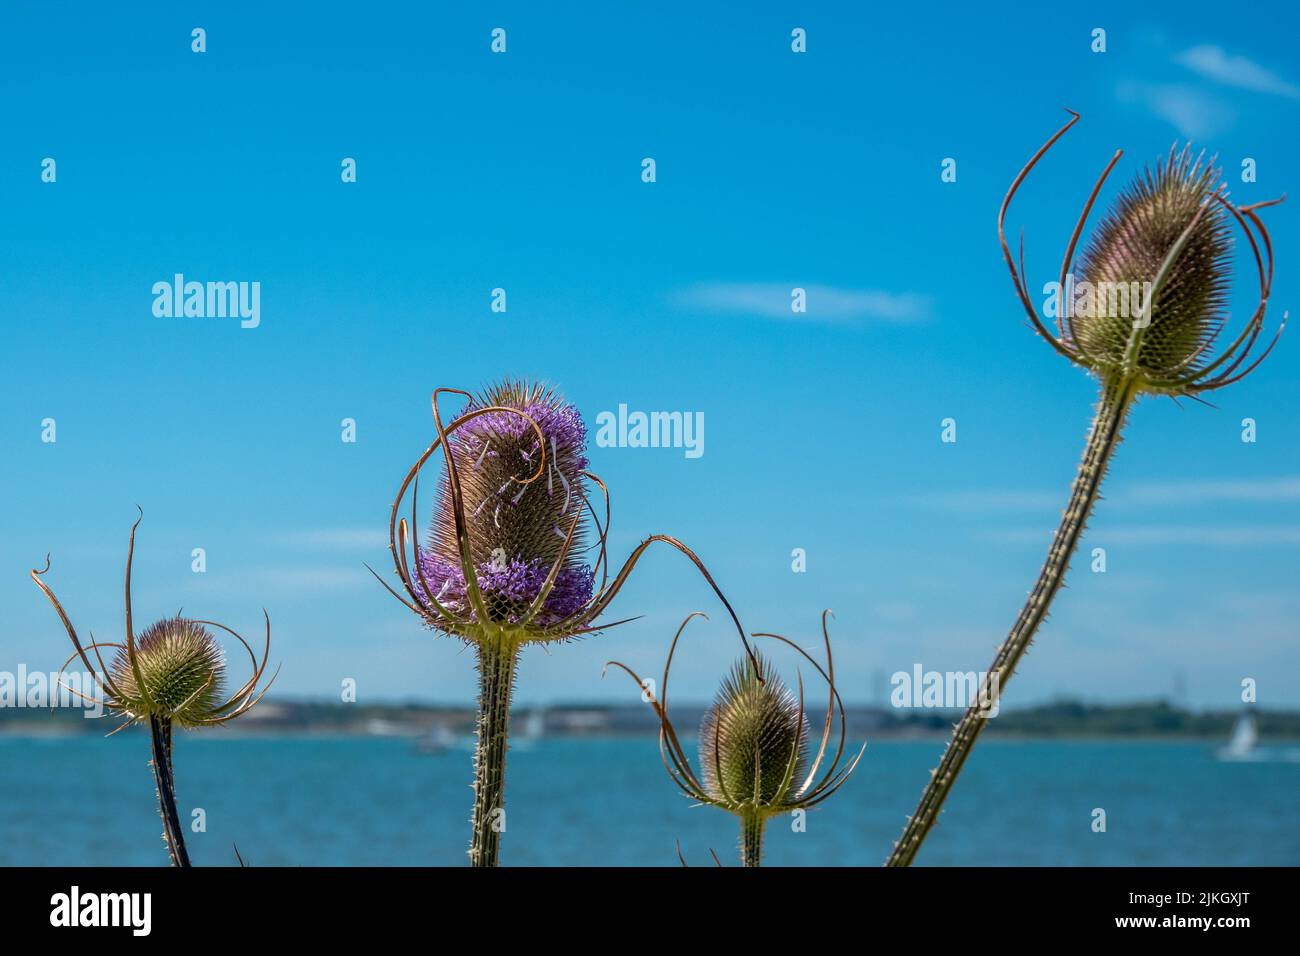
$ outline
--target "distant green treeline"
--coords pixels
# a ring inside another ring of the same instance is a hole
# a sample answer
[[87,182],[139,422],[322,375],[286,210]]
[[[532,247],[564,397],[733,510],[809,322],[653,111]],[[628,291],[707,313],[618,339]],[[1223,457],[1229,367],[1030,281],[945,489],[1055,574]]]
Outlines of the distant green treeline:
[[[1244,710],[1200,712],[1175,707],[1165,701],[1114,705],[1091,704],[1075,701],[1062,701],[1021,709],[1007,708],[991,720],[988,731],[996,735],[1047,738],[1072,737],[1145,737],[1227,738]],[[242,721],[241,732],[359,734],[421,736],[442,728],[456,734],[471,735],[475,724],[472,708],[406,704],[349,704],[283,700],[269,701]],[[516,710],[516,719],[549,736],[580,736],[655,733],[658,723],[645,705],[607,705],[584,703],[553,703],[534,715],[527,706]],[[960,713],[946,710],[852,707],[847,709],[850,734],[859,738],[944,735]],[[0,707],[0,733],[105,733],[118,723],[109,715],[97,720],[82,719],[82,709],[69,707],[56,709]],[[1252,710],[1262,743],[1274,739],[1300,739],[1300,711]],[[704,710],[700,705],[673,705],[674,720],[680,728],[695,727]]]

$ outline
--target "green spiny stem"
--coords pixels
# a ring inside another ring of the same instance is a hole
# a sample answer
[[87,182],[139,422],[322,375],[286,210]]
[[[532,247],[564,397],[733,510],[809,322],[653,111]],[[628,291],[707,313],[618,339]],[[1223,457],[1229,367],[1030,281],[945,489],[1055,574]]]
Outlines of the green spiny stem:
[[172,757],[172,721],[168,718],[151,715],[149,719],[153,757],[152,763],[159,801],[160,811],[164,827],[164,837],[173,867],[191,867],[176,806]]
[[1064,512],[1039,576],[1010,632],[990,666],[977,699],[973,701],[955,729],[954,735],[886,864],[888,866],[909,866],[914,860],[921,845],[935,823],[944,802],[989,716],[989,706],[1006,686],[1062,584],[1072,556],[1099,495],[1100,487],[1113,453],[1120,442],[1124,421],[1137,393],[1136,383],[1129,378],[1105,383],[1074,483],[1068,506]]
[[758,812],[746,811],[741,814],[742,844],[742,862],[745,867],[760,867],[761,861],[764,829],[766,822],[765,816]]
[[483,634],[476,644],[480,677],[478,732],[475,759],[474,805],[472,818],[473,832],[469,854],[471,867],[497,866],[501,833],[505,828],[504,805],[505,763],[508,740],[509,713],[519,646],[513,639],[494,630]]

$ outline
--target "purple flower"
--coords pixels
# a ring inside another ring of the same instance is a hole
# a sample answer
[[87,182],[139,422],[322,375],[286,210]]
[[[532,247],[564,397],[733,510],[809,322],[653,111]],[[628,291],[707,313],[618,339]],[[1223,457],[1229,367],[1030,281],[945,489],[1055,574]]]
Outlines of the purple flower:
[[[501,411],[488,412],[466,423],[452,438],[453,447],[461,448],[476,460],[487,445],[487,457],[500,457],[499,445],[507,441],[536,445],[536,432],[524,414],[540,428],[547,441],[547,453],[566,462],[575,471],[585,470],[588,464],[585,450],[587,429],[576,407],[572,405],[533,401],[518,407],[519,414]],[[466,412],[486,407],[488,403],[481,399],[467,407]]]
[[[551,567],[539,560],[525,562],[517,559],[508,562],[490,561],[475,567],[476,578],[492,619],[514,624],[520,622],[541,591]],[[420,554],[420,572],[415,583],[422,597],[427,597],[424,586],[441,605],[471,620],[477,619],[468,599],[465,575],[460,565],[438,554],[422,550]],[[583,607],[592,597],[594,582],[593,568],[583,565],[561,567],[541,610],[531,623],[545,627],[563,620]]]

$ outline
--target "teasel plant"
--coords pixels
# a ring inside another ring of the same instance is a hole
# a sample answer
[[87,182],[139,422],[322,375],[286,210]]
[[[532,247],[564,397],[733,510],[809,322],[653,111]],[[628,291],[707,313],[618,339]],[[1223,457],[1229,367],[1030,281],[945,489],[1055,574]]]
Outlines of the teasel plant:
[[[96,699],[64,685],[72,693],[91,704],[102,700],[111,715],[125,719],[108,737],[136,724],[148,724],[152,750],[152,762],[165,844],[173,867],[191,867],[177,808],[173,756],[173,728],[178,727],[191,730],[225,724],[245,714],[263,698],[278,674],[278,670],[262,685],[269,659],[270,622],[265,610],[266,638],[260,661],[249,643],[234,630],[217,622],[176,616],[159,620],[135,635],[132,596],[132,571],[136,530],[143,519],[142,512],[130,531],[125,576],[125,642],[91,641],[83,644],[63,606],[42,578],[51,568],[48,554],[44,568],[30,572],[33,581],[53,606],[75,649],[59,670],[60,675],[77,658],[94,686]],[[224,651],[210,628],[232,635],[249,655],[251,676],[231,694],[225,695],[227,663]],[[112,651],[111,664],[106,667],[102,651]],[[99,667],[92,666],[91,654]]]
[[[433,630],[462,641],[476,653],[479,684],[469,862],[474,867],[497,866],[504,820],[504,795],[510,709],[519,655],[524,646],[556,644],[593,635],[632,620],[600,621],[648,548],[661,542],[688,557],[728,611],[748,651],[739,619],[699,556],[677,538],[659,533],[645,538],[613,575],[607,548],[611,514],[609,489],[588,467],[585,425],[578,409],[547,384],[508,379],[474,394],[455,388],[436,388],[431,398],[436,437],[403,478],[390,511],[389,542],[401,593],[370,568],[382,585]],[[440,451],[444,468],[439,479],[431,531],[423,547],[413,530],[419,523],[419,477],[423,467]],[[461,413],[445,425],[438,401],[449,394],[466,400]],[[398,515],[410,493],[410,520]],[[592,489],[599,489],[602,507],[593,504]]]
[[[822,633],[826,656],[825,667],[792,640],[777,634],[756,631],[750,637],[776,641],[793,649],[814,669],[828,687],[828,699],[821,736],[810,766],[811,731],[806,714],[802,674],[797,674],[797,695],[788,688],[767,656],[752,651],[735,664],[703,718],[698,737],[699,771],[693,769],[669,715],[669,677],[678,642],[690,621],[705,614],[695,611],[681,623],[669,647],[657,700],[649,684],[627,665],[613,660],[605,665],[619,668],[634,680],[660,720],[659,752],[670,779],[695,804],[718,807],[736,816],[740,825],[740,860],[745,867],[761,866],[765,826],[772,817],[814,807],[833,795],[853,773],[865,750],[866,744],[851,760],[845,760],[847,720],[844,705],[836,685],[828,624],[829,610],[822,614]],[[838,738],[832,760],[822,769],[838,715]],[[679,861],[686,865],[678,846]]]
[[[1025,277],[1022,232],[1018,268],[1005,239],[1004,224],[1009,205],[1030,171],[1080,117],[1070,110],[1071,117],[1030,159],[1013,181],[998,212],[998,235],[1015,290],[1034,330],[1058,353],[1096,378],[1100,395],[1070,496],[1038,576],[1007,637],[994,658],[977,699],[965,713],[888,860],[889,867],[912,864],[990,714],[986,702],[1005,688],[1061,587],[1134,403],[1148,396],[1185,397],[1209,405],[1201,396],[1234,383],[1252,373],[1274,348],[1286,323],[1286,314],[1266,347],[1258,352],[1273,275],[1272,240],[1258,212],[1282,199],[1237,206],[1229,200],[1213,161],[1175,144],[1166,158],[1147,169],[1122,190],[1083,250],[1079,269],[1093,300],[1081,295],[1082,310],[1067,302],[1074,254],[1092,207],[1123,152],[1117,149],[1090,192],[1068,242],[1060,270],[1054,332],[1038,318]],[[1258,278],[1258,303],[1237,334],[1229,332],[1228,302],[1232,279],[1232,236],[1234,224],[1245,236]],[[1142,290],[1135,316],[1113,315],[1108,292],[1105,308],[1098,308],[1098,292],[1122,287]]]

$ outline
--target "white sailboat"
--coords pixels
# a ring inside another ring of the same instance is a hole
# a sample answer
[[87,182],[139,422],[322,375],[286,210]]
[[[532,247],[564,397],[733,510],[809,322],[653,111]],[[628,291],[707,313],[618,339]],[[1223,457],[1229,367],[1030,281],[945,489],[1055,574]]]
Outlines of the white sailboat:
[[1250,760],[1254,758],[1258,739],[1258,731],[1253,713],[1246,713],[1239,717],[1234,727],[1232,735],[1227,745],[1219,751],[1219,758],[1225,760]]
[[1258,728],[1254,714],[1248,712],[1239,717],[1233,729],[1232,736],[1226,745],[1217,751],[1217,758],[1222,761],[1262,763],[1300,763],[1300,747],[1288,746],[1260,746]]
[[512,736],[511,749],[530,750],[543,738],[545,729],[545,709],[539,705],[529,710],[518,733]]
[[416,752],[426,755],[440,754],[453,748],[458,742],[456,735],[450,728],[443,724],[438,724],[428,736],[417,741],[415,746]]

